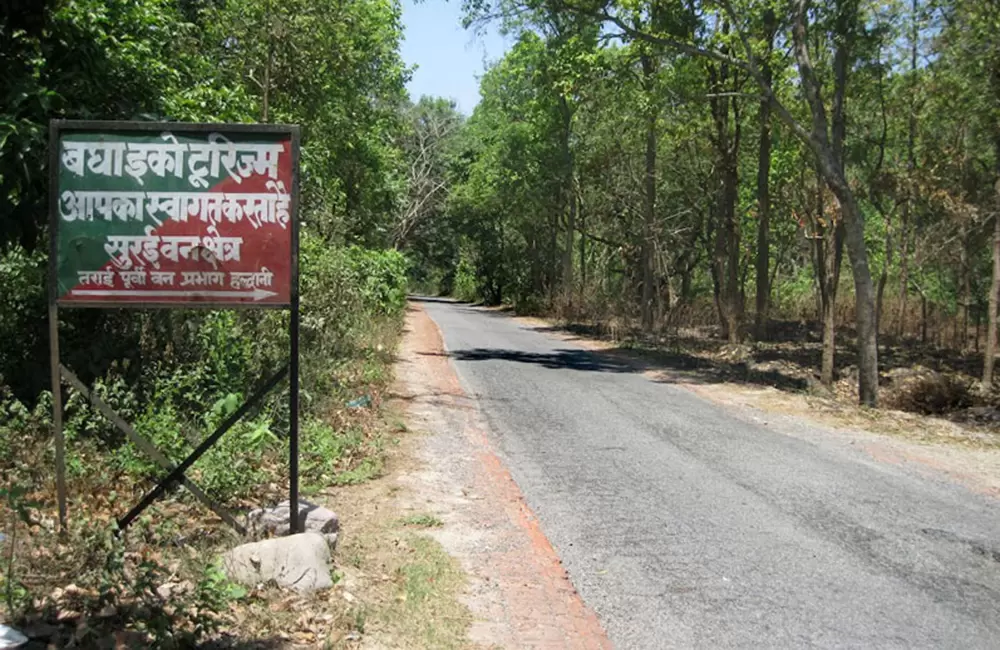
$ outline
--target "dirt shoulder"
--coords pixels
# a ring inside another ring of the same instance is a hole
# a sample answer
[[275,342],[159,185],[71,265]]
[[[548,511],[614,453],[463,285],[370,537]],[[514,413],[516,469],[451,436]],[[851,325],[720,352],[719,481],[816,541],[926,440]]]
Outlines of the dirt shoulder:
[[797,391],[782,390],[754,383],[742,383],[706,377],[706,373],[696,369],[686,370],[673,364],[659,363],[657,353],[625,348],[614,342],[589,337],[567,330],[554,321],[542,318],[512,316],[525,326],[636,365],[652,380],[680,387],[727,408],[749,421],[789,435],[800,435],[807,430],[821,430],[826,435],[863,448],[877,461],[906,465],[918,471],[956,481],[979,493],[1000,497],[1000,442],[996,435],[943,419],[887,409],[866,409],[838,399]]
[[424,433],[414,439],[414,466],[399,474],[396,504],[411,520],[433,522],[427,533],[461,564],[468,577],[461,598],[473,615],[468,640],[477,647],[502,648],[607,648],[611,647],[597,619],[578,596],[528,505],[488,441],[486,426],[474,401],[466,396],[449,361],[436,325],[418,305],[408,311],[406,332],[397,369],[396,402],[412,428]]

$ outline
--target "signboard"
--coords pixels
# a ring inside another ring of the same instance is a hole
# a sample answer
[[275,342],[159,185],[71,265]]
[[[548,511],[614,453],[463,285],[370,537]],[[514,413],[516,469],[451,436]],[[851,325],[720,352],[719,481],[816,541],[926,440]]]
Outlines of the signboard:
[[[50,122],[50,172],[49,339],[59,523],[66,530],[65,439],[62,426],[62,382],[64,378],[168,473],[117,523],[121,531],[177,481],[237,530],[243,528],[184,474],[189,468],[287,375],[289,380],[289,496],[292,510],[291,531],[298,532],[299,297],[298,292],[298,223],[297,218],[299,134],[298,126],[74,121]],[[289,309],[289,361],[177,466],[104,403],[60,361],[58,307],[268,307]]]
[[297,126],[65,121],[52,123],[52,160],[51,271],[56,303],[61,306],[133,306],[290,307],[297,273],[297,172],[299,137]]

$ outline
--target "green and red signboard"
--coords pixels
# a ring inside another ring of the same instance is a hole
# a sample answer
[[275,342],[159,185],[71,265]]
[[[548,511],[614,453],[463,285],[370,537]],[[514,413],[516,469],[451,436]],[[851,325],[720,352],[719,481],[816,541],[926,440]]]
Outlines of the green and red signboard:
[[[65,121],[50,122],[50,176],[49,335],[59,523],[65,529],[67,512],[64,438],[62,428],[62,379],[71,384],[168,473],[153,490],[117,522],[122,530],[178,480],[237,530],[240,525],[185,476],[190,467],[287,375],[289,380],[289,488],[293,533],[298,531],[298,434],[299,364],[298,227],[297,214],[299,138],[298,126],[127,122]],[[289,361],[176,466],[96,396],[59,359],[59,307],[265,307],[289,309]]]
[[234,306],[289,307],[297,272],[296,202],[298,149],[298,128],[267,125],[201,125],[177,123],[56,122],[51,163],[57,167],[52,190],[52,281],[59,306]]

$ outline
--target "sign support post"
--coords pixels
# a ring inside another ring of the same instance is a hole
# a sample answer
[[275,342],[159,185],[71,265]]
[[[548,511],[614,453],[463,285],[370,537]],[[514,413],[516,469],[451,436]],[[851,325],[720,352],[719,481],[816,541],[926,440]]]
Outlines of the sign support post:
[[67,524],[67,502],[65,472],[65,440],[62,419],[63,415],[60,373],[58,321],[58,309],[53,300],[49,306],[49,327],[52,401],[53,415],[53,428],[55,448],[56,476],[56,482],[59,526],[61,531],[65,532]]
[[[302,532],[299,517],[299,328],[300,287],[299,282],[299,221],[295,218],[292,222],[290,310],[289,337],[290,341],[289,378],[290,393],[289,404],[289,498],[290,532],[293,534]],[[298,142],[299,134],[297,130],[294,134],[293,159],[293,184],[296,189],[299,185],[299,149]],[[297,212],[297,191],[293,199]]]

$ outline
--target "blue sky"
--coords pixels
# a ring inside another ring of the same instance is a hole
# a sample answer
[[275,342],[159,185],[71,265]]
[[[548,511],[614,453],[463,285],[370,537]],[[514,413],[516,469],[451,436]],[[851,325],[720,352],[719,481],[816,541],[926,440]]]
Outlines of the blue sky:
[[462,113],[470,114],[479,100],[477,76],[483,74],[484,62],[498,60],[506,49],[505,39],[494,30],[479,36],[461,27],[461,0],[425,0],[418,2],[403,0],[402,4],[405,32],[401,50],[405,64],[418,66],[408,86],[412,101],[417,101],[421,95],[439,96],[454,99]]

